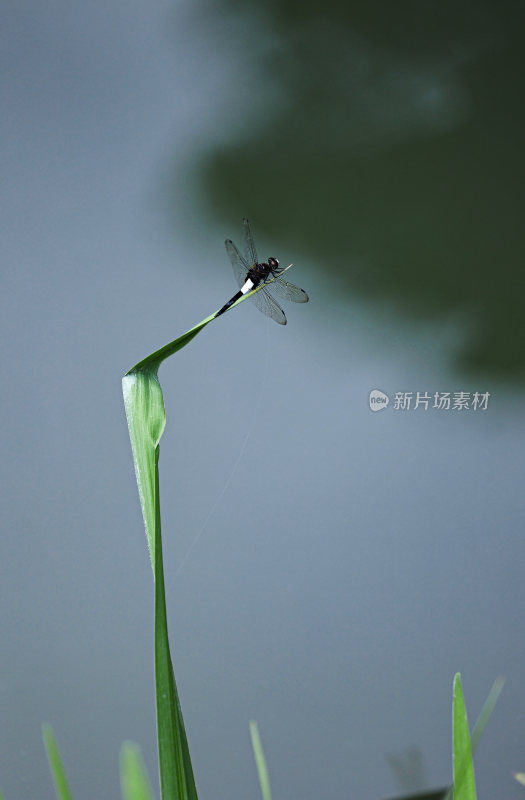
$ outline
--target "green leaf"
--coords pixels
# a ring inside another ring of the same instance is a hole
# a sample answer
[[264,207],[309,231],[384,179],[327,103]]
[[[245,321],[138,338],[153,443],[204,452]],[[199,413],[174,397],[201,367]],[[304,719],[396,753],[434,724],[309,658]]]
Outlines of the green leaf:
[[155,527],[155,665],[159,762],[161,785],[161,793],[163,800],[197,800],[197,795],[183,718],[173,671],[169,645],[165,597],[161,534],[158,469],[159,446],[155,453],[155,496],[156,500]]
[[122,381],[123,395],[133,456],[136,477],[153,572],[155,573],[155,469],[156,450],[165,427],[165,412],[163,396],[158,377],[158,369],[163,360],[184,347],[216,316],[211,315],[186,333],[140,362],[125,375]]
[[[136,477],[153,572],[155,573],[155,452],[165,427],[166,420],[163,396],[158,377],[158,369],[163,361],[184,347],[205,327],[217,317],[215,312],[176,339],[145,358],[128,371],[122,380],[123,395],[133,456]],[[267,283],[260,285],[240,298],[230,307],[229,311],[249,298],[276,278],[272,277]],[[283,272],[294,266],[290,264]]]
[[213,314],[172,342],[141,361],[124,376],[122,386],[139,494],[155,583],[155,671],[159,765],[162,800],[198,800],[183,718],[172,666],[168,636],[162,551],[158,464],[160,439],[165,428],[165,413],[163,396],[158,377],[158,370],[162,361],[185,346],[210,322],[215,318]]
[[[471,743],[471,751],[473,756],[478,745],[487,723],[494,709],[505,682],[505,677],[497,677],[493,684],[481,711],[472,730]],[[445,800],[452,800],[454,796],[453,785],[450,786],[446,795]]]
[[[216,317],[217,311],[185,333],[138,363],[122,379],[122,388],[139,494],[155,583],[155,669],[159,763],[162,800],[198,800],[183,719],[172,665],[168,636],[162,554],[158,468],[159,444],[166,422],[163,396],[158,377],[158,370],[162,362],[185,346]],[[238,299],[230,308],[233,308],[264,287],[260,286]]]
[[471,745],[466,711],[460,675],[458,672],[454,677],[453,692],[453,760],[454,782],[454,800],[476,800],[476,794]]
[[249,724],[252,743],[261,789],[262,796],[263,800],[271,800],[271,790],[266,762],[259,734],[257,723],[251,720]]
[[120,756],[120,770],[121,790],[123,800],[154,800],[154,796],[145,766],[141,755],[140,748],[134,742],[124,742],[121,749]]
[[491,716],[505,683],[505,678],[500,676],[494,682],[489,693],[472,731],[471,742],[472,753],[474,754],[490,717]]
[[54,784],[56,793],[58,800],[72,800],[72,795],[70,791],[67,779],[59,754],[56,742],[50,725],[42,725],[42,733],[48,761]]

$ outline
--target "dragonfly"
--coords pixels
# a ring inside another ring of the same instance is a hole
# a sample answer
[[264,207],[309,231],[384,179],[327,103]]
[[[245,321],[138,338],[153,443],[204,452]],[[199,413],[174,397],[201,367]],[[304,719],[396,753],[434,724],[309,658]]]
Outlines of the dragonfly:
[[256,288],[261,287],[251,298],[259,310],[279,324],[286,325],[287,321],[285,313],[272,294],[285,300],[302,303],[308,302],[309,298],[307,293],[302,289],[284,280],[281,276],[289,267],[280,267],[279,262],[276,258],[270,256],[266,262],[259,262],[248,219],[244,218],[243,222],[245,245],[245,256],[243,257],[234,243],[229,238],[224,242],[240,290],[214,315],[218,317],[231,307],[239,298]]

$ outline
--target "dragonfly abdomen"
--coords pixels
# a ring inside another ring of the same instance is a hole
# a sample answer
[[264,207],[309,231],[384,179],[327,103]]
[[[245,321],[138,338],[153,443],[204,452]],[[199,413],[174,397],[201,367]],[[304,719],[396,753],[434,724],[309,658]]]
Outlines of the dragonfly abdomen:
[[261,279],[262,278],[250,277],[249,276],[252,271],[251,269],[247,276],[247,278],[243,286],[219,311],[216,315],[216,317],[222,314],[227,310],[241,297],[246,294],[254,288],[260,283]]

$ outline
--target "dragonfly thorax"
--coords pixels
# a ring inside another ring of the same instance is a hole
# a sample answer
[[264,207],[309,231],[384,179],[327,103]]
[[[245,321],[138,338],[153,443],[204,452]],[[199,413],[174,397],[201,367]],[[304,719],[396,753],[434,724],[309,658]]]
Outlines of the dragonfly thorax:
[[252,280],[255,286],[262,282],[266,282],[279,268],[279,262],[275,257],[270,257],[267,262],[257,263],[252,266],[247,275],[246,278]]

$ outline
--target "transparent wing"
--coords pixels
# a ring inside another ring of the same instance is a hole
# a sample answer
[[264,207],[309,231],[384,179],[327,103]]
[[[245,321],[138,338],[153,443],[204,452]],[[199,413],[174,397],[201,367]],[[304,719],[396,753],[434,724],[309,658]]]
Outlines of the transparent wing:
[[288,282],[281,278],[276,278],[274,281],[268,284],[269,290],[282,299],[300,303],[308,302],[309,298],[308,294],[302,289]]
[[253,265],[258,263],[257,253],[256,250],[248,219],[244,217],[243,221],[245,242],[245,249],[246,261],[248,262],[250,269]]
[[264,287],[257,292],[251,298],[256,306],[262,313],[271,318],[279,324],[284,325],[288,324],[283,310]]
[[225,241],[225,247],[231,262],[236,280],[239,288],[242,288],[245,282],[246,276],[250,268],[245,260],[242,256],[234,243],[229,239]]

